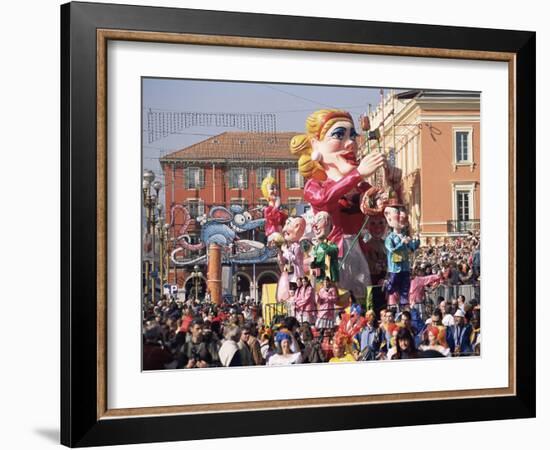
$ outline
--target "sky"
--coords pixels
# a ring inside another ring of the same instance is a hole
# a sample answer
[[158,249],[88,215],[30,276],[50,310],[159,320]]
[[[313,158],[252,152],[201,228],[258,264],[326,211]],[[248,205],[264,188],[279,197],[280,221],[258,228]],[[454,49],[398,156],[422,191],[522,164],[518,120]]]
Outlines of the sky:
[[275,119],[275,131],[280,132],[289,131],[304,132],[306,117],[315,110],[325,108],[335,108],[347,110],[352,114],[357,127],[360,114],[367,112],[370,104],[375,108],[380,101],[380,88],[284,84],[280,84],[174,79],[144,78],[142,82],[143,150],[143,168],[153,170],[164,185],[164,181],[160,170],[159,157],[227,131],[242,131],[235,128],[196,126],[189,127],[149,143],[147,115],[148,110],[159,112],[176,112],[273,114]]

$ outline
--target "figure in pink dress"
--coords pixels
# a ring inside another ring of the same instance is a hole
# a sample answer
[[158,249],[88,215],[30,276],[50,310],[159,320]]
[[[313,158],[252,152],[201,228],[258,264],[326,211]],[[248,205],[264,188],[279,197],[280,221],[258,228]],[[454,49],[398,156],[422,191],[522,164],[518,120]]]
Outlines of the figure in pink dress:
[[278,254],[279,266],[281,273],[278,283],[276,296],[278,302],[286,301],[289,296],[289,282],[296,283],[297,279],[304,277],[304,256],[303,251],[300,245],[300,239],[304,233],[306,225],[305,219],[301,217],[291,217],[288,218],[282,231],[282,234],[285,241]]
[[282,209],[278,186],[275,179],[270,174],[262,181],[261,188],[262,194],[269,204],[264,208],[263,212],[265,220],[265,233],[269,243],[271,241],[270,236],[276,233],[281,233],[288,216]]
[[371,187],[366,178],[385,165],[385,158],[380,152],[371,152],[362,159],[358,159],[357,133],[351,116],[348,112],[337,110],[320,110],[311,114],[306,120],[306,134],[296,136],[291,140],[290,148],[292,153],[299,156],[298,167],[300,172],[307,180],[304,189],[304,199],[312,205],[314,212],[325,211],[332,217],[333,227],[327,239],[339,246],[339,258],[347,257],[340,260],[340,286],[353,292],[357,299],[365,298],[366,286],[372,285],[366,255],[367,249],[362,239],[353,240],[361,229],[365,219],[365,215],[360,208],[363,198]]
[[316,307],[315,298],[315,291],[308,278],[303,276],[302,281],[302,286],[299,292],[296,293],[295,298],[295,309],[296,317],[300,323],[307,322],[311,324],[315,322],[315,311]]
[[335,321],[335,312],[337,303],[339,299],[338,292],[336,286],[332,283],[330,278],[326,277],[322,286],[317,295],[317,319],[315,325],[318,330],[331,329],[334,327]]

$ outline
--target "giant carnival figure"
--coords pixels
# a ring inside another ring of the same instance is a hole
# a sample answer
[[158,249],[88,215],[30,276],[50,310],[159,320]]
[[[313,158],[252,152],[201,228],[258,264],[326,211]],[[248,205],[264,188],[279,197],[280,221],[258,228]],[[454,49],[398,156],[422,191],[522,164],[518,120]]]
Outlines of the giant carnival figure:
[[282,233],[285,241],[278,254],[281,275],[279,279],[277,290],[277,301],[287,301],[289,294],[289,282],[295,283],[299,278],[303,278],[305,274],[304,269],[304,255],[303,250],[300,244],[300,240],[304,233],[306,225],[305,219],[301,217],[289,217],[286,222]]
[[385,244],[387,251],[387,263],[389,276],[387,281],[386,290],[389,297],[394,296],[399,298],[397,305],[398,308],[409,304],[408,299],[411,279],[410,278],[410,256],[419,246],[420,242],[418,238],[412,238],[407,235],[408,224],[408,216],[404,205],[400,203],[397,199],[390,199],[384,211],[384,215],[388,224],[392,231],[388,235],[385,240]]
[[324,211],[332,217],[333,227],[327,239],[338,246],[338,255],[340,259],[340,286],[351,291],[358,298],[364,298],[366,286],[372,285],[366,256],[367,248],[362,239],[357,239],[364,225],[365,216],[360,207],[371,185],[365,179],[385,164],[385,158],[380,152],[373,152],[359,160],[358,155],[357,133],[351,115],[346,111],[324,109],[313,113],[306,119],[306,133],[296,136],[291,140],[290,147],[291,152],[299,157],[298,168],[301,174],[307,181],[304,188],[304,200],[311,204],[315,212]]
[[282,230],[288,216],[281,208],[281,200],[277,183],[274,177],[269,175],[263,179],[261,186],[261,190],[264,197],[268,201],[268,205],[264,208],[263,212],[265,220],[265,234],[269,243],[274,238],[269,236],[278,237]]

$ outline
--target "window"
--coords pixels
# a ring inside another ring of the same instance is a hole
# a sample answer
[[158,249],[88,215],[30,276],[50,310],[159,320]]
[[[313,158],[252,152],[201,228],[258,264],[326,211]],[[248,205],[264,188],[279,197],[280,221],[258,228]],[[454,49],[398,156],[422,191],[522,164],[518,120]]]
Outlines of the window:
[[264,198],[260,198],[257,200],[257,204],[259,207],[263,207],[268,206],[268,200]]
[[471,200],[471,191],[461,190],[456,190],[456,217],[459,222],[469,221],[471,218],[470,210],[472,201]]
[[186,201],[187,205],[187,208],[192,218],[195,218],[203,214],[204,214],[204,201],[199,199],[190,199]]
[[476,198],[477,182],[463,182],[461,183],[453,184],[452,191],[453,215],[452,220],[447,223],[451,225],[448,231],[459,232],[465,232],[479,226],[479,220],[476,220],[476,209],[475,204]]
[[453,128],[454,134],[454,152],[455,164],[470,164],[473,162],[472,139],[472,128]]
[[231,198],[230,203],[230,205],[236,205],[241,206],[246,210],[248,206],[246,199],[242,198]]
[[290,215],[298,215],[302,213],[302,211],[297,211],[297,206],[301,204],[303,200],[299,197],[289,197],[288,200],[287,204]]
[[304,187],[304,179],[300,174],[298,168],[290,168],[286,170],[286,189],[298,189]]
[[275,178],[275,171],[273,168],[267,167],[260,167],[256,169],[256,187],[260,189],[263,180],[269,175],[270,175]]
[[248,183],[247,172],[245,168],[231,168],[229,171],[229,187],[232,189],[247,189]]
[[184,179],[185,189],[202,189],[204,186],[204,171],[202,168],[194,167],[185,168]]

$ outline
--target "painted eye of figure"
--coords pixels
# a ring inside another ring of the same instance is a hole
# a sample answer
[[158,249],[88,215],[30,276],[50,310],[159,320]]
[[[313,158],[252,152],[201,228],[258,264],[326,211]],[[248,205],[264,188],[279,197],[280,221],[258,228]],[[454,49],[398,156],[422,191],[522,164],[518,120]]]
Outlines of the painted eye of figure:
[[[340,140],[344,139],[348,130],[346,127],[338,127],[332,131],[330,135],[330,137]],[[358,135],[355,129],[354,128],[350,128],[350,133],[349,135],[350,139],[355,140]]]
[[244,218],[248,221],[252,220],[252,215],[251,217],[250,213],[246,212],[243,213]]
[[234,218],[234,222],[238,225],[243,225],[246,221],[245,216],[241,214],[236,214]]

